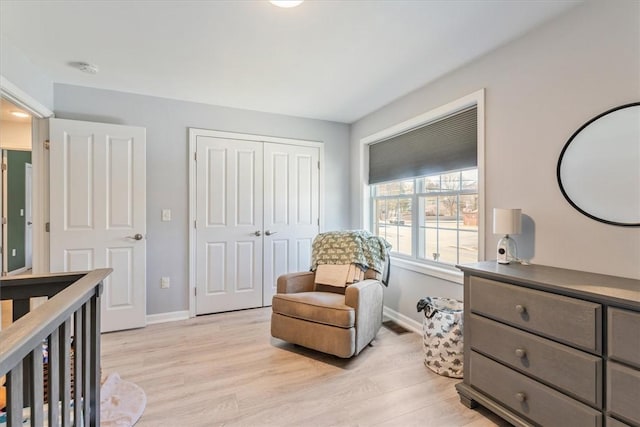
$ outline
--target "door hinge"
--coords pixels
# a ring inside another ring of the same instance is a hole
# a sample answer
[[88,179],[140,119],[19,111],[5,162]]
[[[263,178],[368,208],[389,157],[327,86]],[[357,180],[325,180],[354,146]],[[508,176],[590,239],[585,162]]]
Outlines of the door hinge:
[[320,161],[317,162],[318,168],[319,170],[320,168]]
[[197,228],[197,220],[194,220],[194,228],[198,229]]
[[320,225],[319,222],[319,218],[317,218],[317,225],[319,226]]
[[197,161],[197,152],[195,152],[194,155],[194,161]]
[[50,148],[50,140],[48,139],[44,141],[44,148],[47,150],[51,149]]
[[3,225],[7,224],[7,219],[6,217],[2,217],[2,221],[1,219],[2,226]]
[[46,223],[45,224],[45,232],[50,232],[50,223],[48,222]]
[[7,169],[7,165],[6,163],[2,163],[1,165],[1,169],[2,171],[6,171]]
[[197,296],[197,288],[198,287],[194,288],[194,296]]

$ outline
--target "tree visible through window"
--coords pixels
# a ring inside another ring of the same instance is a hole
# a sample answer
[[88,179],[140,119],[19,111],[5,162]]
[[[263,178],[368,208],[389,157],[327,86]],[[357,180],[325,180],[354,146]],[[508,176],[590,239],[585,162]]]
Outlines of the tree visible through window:
[[421,261],[455,265],[459,263],[469,263],[478,261],[478,169],[474,168],[435,175],[395,181],[372,185],[371,192],[373,207],[372,228],[376,234],[388,240],[393,246],[392,250],[396,255]]

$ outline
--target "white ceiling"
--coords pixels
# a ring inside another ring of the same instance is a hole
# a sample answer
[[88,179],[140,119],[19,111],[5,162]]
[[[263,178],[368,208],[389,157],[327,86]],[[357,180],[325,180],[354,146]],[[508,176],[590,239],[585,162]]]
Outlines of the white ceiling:
[[[353,1],[308,0],[295,9],[280,9],[263,0],[229,1],[17,1],[1,0],[0,5],[0,28],[5,38],[56,82],[136,93],[232,107],[350,123],[540,25],[579,3],[573,0],[458,0],[436,1],[365,0]],[[75,61],[87,61],[101,68],[97,75],[85,74],[67,65]]]

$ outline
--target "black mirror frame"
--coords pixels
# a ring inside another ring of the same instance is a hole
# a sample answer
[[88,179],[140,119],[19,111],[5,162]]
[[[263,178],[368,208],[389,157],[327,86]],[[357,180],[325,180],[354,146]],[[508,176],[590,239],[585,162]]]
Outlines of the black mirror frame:
[[640,106],[640,102],[635,102],[633,103],[625,104],[606,111],[594,117],[581,126],[578,130],[575,131],[564,146],[560,154],[556,170],[558,184],[562,194],[572,207],[584,215],[597,221],[611,225],[626,227],[640,227],[640,222],[636,223],[624,223],[612,221],[597,217],[587,212],[578,206],[571,199],[563,186],[561,178],[561,166],[565,153],[570,145],[577,135],[592,123],[604,116],[605,116],[619,110],[636,106]]

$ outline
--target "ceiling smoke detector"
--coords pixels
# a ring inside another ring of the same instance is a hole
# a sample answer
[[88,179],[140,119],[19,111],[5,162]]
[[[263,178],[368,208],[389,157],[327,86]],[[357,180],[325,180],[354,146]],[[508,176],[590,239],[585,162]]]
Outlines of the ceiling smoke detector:
[[88,74],[97,74],[99,70],[98,66],[89,63],[83,62],[72,62],[68,65],[70,65],[75,68],[79,69],[79,70]]

